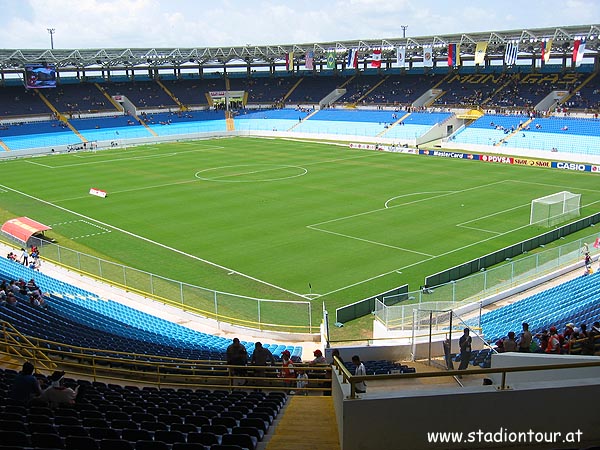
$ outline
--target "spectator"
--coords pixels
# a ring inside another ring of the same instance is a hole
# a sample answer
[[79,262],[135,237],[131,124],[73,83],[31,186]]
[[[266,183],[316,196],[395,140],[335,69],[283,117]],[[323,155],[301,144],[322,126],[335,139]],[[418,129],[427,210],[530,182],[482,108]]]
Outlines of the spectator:
[[10,291],[14,294],[20,294],[20,288],[16,281],[15,280],[11,280],[10,285]]
[[600,322],[594,322],[591,329],[588,333],[587,339],[584,344],[582,353],[585,355],[595,355],[595,349],[596,339],[600,334]]
[[548,345],[549,336],[549,332],[548,331],[544,329],[541,333],[537,334],[536,333],[536,338],[539,339],[540,344],[536,352],[541,353],[545,353]]
[[516,352],[517,350],[517,343],[515,339],[515,333],[512,331],[510,331],[506,339],[504,339],[503,344],[504,348],[504,352]]
[[565,330],[563,334],[564,340],[568,341],[569,340],[570,340],[574,337],[575,331],[574,332],[575,327],[574,323],[569,323],[565,326]]
[[47,306],[45,301],[42,295],[40,295],[39,291],[31,291],[29,294],[29,299],[30,305],[35,306],[39,306],[47,309]]
[[333,363],[334,357],[337,357],[338,359],[343,366],[344,362],[341,356],[340,355],[339,349],[333,349],[331,354],[332,360]]
[[36,284],[35,280],[32,278],[26,283],[26,287],[28,291],[32,291],[39,290],[39,288]]
[[21,262],[24,266],[28,266],[28,255],[27,251],[23,248],[21,248]]
[[296,388],[300,390],[302,390],[301,394],[306,396],[308,395],[308,391],[304,390],[303,389],[308,387],[309,382],[308,380],[308,376],[304,368],[299,368],[295,371],[297,371],[297,375]]
[[9,291],[6,295],[6,301],[7,305],[16,305],[18,301],[17,298],[12,291]]
[[522,325],[523,330],[518,341],[518,352],[530,352],[532,341],[532,336],[529,330],[529,324],[525,322]]
[[50,386],[43,391],[41,395],[41,399],[47,401],[51,407],[56,407],[67,404],[74,404],[76,399],[79,386],[77,386],[74,390],[64,386],[63,381],[65,373],[64,371],[55,371],[49,378]]
[[442,344],[443,346],[445,362],[446,364],[447,370],[454,370],[454,367],[452,359],[451,348],[451,342],[447,334],[446,337]]
[[465,327],[463,336],[459,339],[460,355],[460,364],[458,370],[466,370],[468,366],[470,360],[472,347],[472,339],[470,336],[470,329]]
[[[353,355],[352,358],[352,362],[355,366],[355,371],[354,376],[362,376],[366,375],[366,370],[364,365],[361,361],[359,355]],[[355,384],[355,393],[366,393],[367,386],[365,381],[361,381],[356,383]]]
[[308,364],[312,365],[320,365],[327,364],[327,362],[324,356],[323,355],[321,350],[318,349],[313,352],[313,354],[315,358]]
[[[281,356],[282,360],[282,367],[279,376],[284,379],[284,386],[294,386],[290,380],[296,377],[293,363],[291,360],[291,353],[287,349],[282,352]],[[292,389],[289,393],[290,395],[296,394]]]
[[42,391],[38,379],[33,375],[34,367],[30,362],[25,362],[20,373],[15,378],[10,393],[10,398],[25,404],[29,403],[33,398],[42,394]]
[[560,354],[561,346],[559,336],[558,336],[556,327],[552,326],[549,330],[548,340],[547,345],[545,351],[548,354]]
[[[237,337],[233,339],[232,343],[227,347],[226,351],[227,365],[246,366],[248,361],[248,357],[246,348],[242,345]],[[235,367],[237,368],[229,368],[231,376],[246,376],[246,370]],[[245,380],[243,384],[247,384]]]
[[[275,360],[272,354],[268,349],[263,347],[261,342],[256,342],[254,350],[251,359],[251,364],[254,366],[265,366],[274,364]],[[265,377],[266,371],[265,367],[259,367],[254,370],[254,377]],[[257,384],[262,384],[263,379]]]

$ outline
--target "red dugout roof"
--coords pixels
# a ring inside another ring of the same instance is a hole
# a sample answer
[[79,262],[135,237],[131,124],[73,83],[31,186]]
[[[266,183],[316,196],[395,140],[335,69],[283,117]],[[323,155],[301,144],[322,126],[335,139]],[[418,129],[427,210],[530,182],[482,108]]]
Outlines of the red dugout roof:
[[52,229],[50,227],[26,217],[20,217],[9,220],[2,225],[1,231],[25,243],[34,234]]

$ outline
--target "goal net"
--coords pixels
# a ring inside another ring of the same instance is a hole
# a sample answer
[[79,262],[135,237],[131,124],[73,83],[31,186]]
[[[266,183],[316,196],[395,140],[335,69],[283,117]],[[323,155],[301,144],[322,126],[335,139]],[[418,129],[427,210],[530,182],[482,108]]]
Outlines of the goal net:
[[532,200],[531,206],[530,225],[536,225],[550,227],[580,215],[580,204],[581,194],[576,194],[566,191],[553,194]]

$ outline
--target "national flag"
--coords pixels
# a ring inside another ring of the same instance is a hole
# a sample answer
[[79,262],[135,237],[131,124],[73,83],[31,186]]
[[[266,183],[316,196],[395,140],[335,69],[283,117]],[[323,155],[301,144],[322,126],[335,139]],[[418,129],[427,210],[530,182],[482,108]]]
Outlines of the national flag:
[[294,52],[288,52],[290,53],[286,53],[286,67],[288,71],[293,71],[294,69]]
[[327,54],[327,68],[330,69],[334,69],[336,66],[336,62],[335,53],[333,50],[329,50]]
[[461,62],[460,61],[460,44],[454,44],[456,43],[452,44],[449,44],[448,49],[448,66],[451,67],[455,67],[460,66]]
[[432,45],[423,45],[423,66],[426,67],[433,67],[433,49]]
[[594,248],[599,248],[600,246],[600,238],[596,238],[595,243],[593,245]]
[[547,41],[542,41],[541,44],[541,59],[546,65],[549,61],[550,57],[550,53],[552,45],[552,39],[548,39]]
[[305,56],[305,68],[308,70],[313,70],[314,66],[314,51],[311,50],[307,52]]
[[484,65],[486,52],[487,50],[488,42],[478,42],[476,45],[475,56],[474,61],[476,66],[477,65]]
[[371,67],[380,68],[381,66],[381,59],[382,53],[381,49],[374,49],[372,55]]
[[504,61],[507,66],[512,66],[516,64],[518,52],[518,42],[508,42],[506,45],[505,53],[504,57]]
[[572,60],[575,66],[575,67],[579,67],[582,61],[585,49],[585,38],[579,38],[574,41],[574,47],[573,51]]
[[350,68],[354,68],[358,67],[358,49],[349,49],[348,52],[347,66]]
[[398,48],[397,49],[397,62],[398,66],[403,67],[405,66],[405,54],[406,50],[405,47],[400,47]]

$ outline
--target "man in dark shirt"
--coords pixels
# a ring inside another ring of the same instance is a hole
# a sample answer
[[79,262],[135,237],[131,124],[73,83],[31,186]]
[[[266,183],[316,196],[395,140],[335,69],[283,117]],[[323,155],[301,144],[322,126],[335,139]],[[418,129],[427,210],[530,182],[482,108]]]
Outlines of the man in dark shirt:
[[[246,366],[248,358],[246,348],[242,345],[237,337],[233,339],[232,344],[228,346],[226,351],[227,365]],[[244,369],[234,368],[230,368],[231,376],[237,375],[241,376],[245,375],[246,371]]]
[[471,356],[472,343],[472,339],[469,334],[470,334],[470,329],[465,327],[464,332],[459,341],[460,353],[460,364],[458,370],[466,370]]
[[[265,366],[269,363],[272,365],[276,362],[272,354],[268,349],[263,347],[261,342],[256,342],[254,350],[251,359],[251,365],[256,366]],[[266,372],[266,368],[258,368],[254,370],[254,376],[259,377],[265,377]],[[257,381],[257,385],[264,384],[264,380]]]
[[25,362],[20,373],[15,377],[12,388],[9,396],[14,400],[27,404],[33,397],[39,396],[42,392],[39,382],[33,374],[34,370],[34,366],[30,362]]

